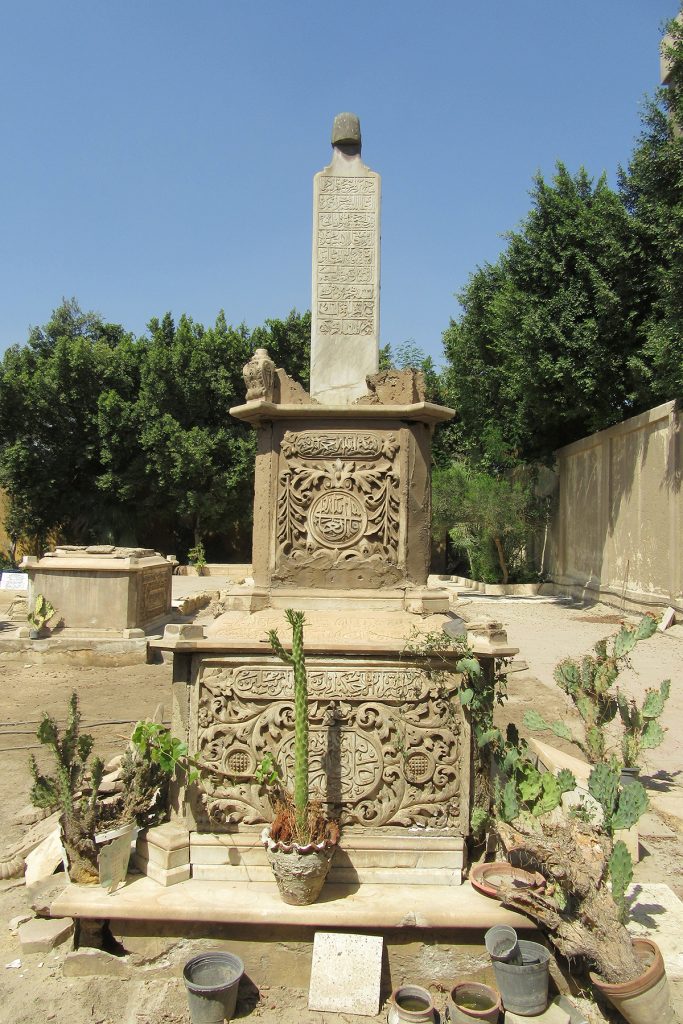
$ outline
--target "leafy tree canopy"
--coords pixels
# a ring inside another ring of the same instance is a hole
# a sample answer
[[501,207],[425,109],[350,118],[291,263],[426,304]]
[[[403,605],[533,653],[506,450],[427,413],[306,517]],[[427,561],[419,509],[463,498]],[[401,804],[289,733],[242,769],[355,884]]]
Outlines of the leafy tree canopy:
[[509,234],[507,247],[497,262],[477,269],[459,297],[465,312],[458,322],[452,321],[443,338],[448,361],[447,392],[460,415],[459,443],[462,452],[497,469],[525,460],[548,459],[556,447],[615,422],[634,411],[642,395],[633,358],[643,345],[643,325],[653,299],[642,229],[603,177],[595,183],[583,168],[573,176],[561,162],[551,183],[537,175],[531,193],[532,207],[519,230]]
[[245,325],[230,327],[222,311],[209,329],[183,314],[176,324],[170,314],[150,320],[148,337],[135,338],[118,325],[106,324],[95,314],[82,312],[74,300],[64,301],[44,327],[31,330],[27,346],[10,348],[0,365],[0,483],[9,495],[8,533],[13,537],[23,536],[42,549],[51,533],[73,542],[143,543],[182,551],[203,538],[228,537],[243,551],[247,547],[255,444],[252,430],[230,417],[229,408],[244,401],[243,367],[256,347],[266,346],[288,370],[307,368],[310,348],[310,315],[292,311],[285,320],[269,320],[251,333]]

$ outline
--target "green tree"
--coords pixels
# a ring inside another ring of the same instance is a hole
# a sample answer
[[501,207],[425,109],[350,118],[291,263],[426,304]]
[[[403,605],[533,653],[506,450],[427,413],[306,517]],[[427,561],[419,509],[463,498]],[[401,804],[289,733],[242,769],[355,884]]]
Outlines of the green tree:
[[94,481],[100,469],[98,420],[98,396],[111,378],[115,350],[128,339],[122,327],[104,323],[97,314],[83,312],[74,299],[63,301],[45,326],[31,329],[27,346],[7,349],[0,368],[0,481],[11,502],[6,525],[11,538],[24,537],[41,550],[50,532],[61,532],[76,541],[95,539],[101,520],[101,509]]
[[551,184],[538,175],[531,193],[532,207],[518,231],[509,233],[507,247],[497,262],[477,269],[460,295],[464,313],[443,334],[448,362],[447,393],[459,414],[458,445],[463,453],[494,469],[551,456],[554,449],[585,434],[607,426],[636,411],[639,401],[645,401],[633,359],[643,344],[643,325],[653,300],[642,229],[602,176],[595,184],[583,168],[574,176],[560,163]]
[[434,471],[432,492],[433,532],[438,537],[448,533],[454,547],[466,554],[472,578],[485,582],[497,583],[522,582],[535,577],[527,563],[526,548],[531,532],[542,523],[547,510],[543,502],[534,497],[532,483],[487,472],[464,461],[460,461]]
[[625,204],[640,227],[648,258],[648,279],[654,296],[646,323],[642,348],[631,356],[631,371],[640,382],[639,404],[646,405],[683,396],[683,173],[683,20],[673,20],[667,27],[671,40],[667,50],[671,66],[668,82],[645,107],[642,130],[627,170],[620,172],[620,189]]

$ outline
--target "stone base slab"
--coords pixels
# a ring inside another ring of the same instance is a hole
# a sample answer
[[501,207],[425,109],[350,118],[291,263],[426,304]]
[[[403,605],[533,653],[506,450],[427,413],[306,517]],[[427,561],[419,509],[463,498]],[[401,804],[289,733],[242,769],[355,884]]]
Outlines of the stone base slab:
[[[343,837],[332,862],[329,879],[331,884],[446,885],[460,885],[466,860],[465,842],[461,836],[373,836],[348,834]],[[272,880],[272,872],[262,845],[255,833],[208,834],[193,832],[190,836],[190,856],[193,879],[211,880],[268,882]]]
[[354,591],[351,597],[347,591],[292,587],[274,587],[269,590],[260,587],[236,586],[221,593],[221,599],[226,610],[243,610],[253,612],[269,608],[283,609],[294,607],[303,610],[374,610],[384,612],[405,611],[415,614],[439,614],[449,612],[449,593],[444,589],[429,588],[361,590]]
[[533,923],[523,915],[503,908],[499,902],[477,893],[467,881],[460,886],[406,885],[391,899],[387,899],[387,886],[366,884],[347,886],[326,883],[318,901],[310,906],[292,906],[282,902],[274,882],[210,882],[193,879],[168,887],[162,887],[149,878],[129,877],[127,884],[111,894],[98,886],[68,885],[51,905],[52,917],[94,918],[165,923],[174,922],[179,934],[183,934],[182,924],[227,924],[260,925],[270,929],[280,926],[301,926],[306,928],[383,929],[471,929],[482,931],[496,924],[506,924],[523,931],[533,930]]
[[172,821],[151,829],[141,832],[138,837],[133,860],[134,865],[144,874],[163,886],[173,885],[187,880],[191,877],[189,832]]
[[147,663],[148,639],[144,637],[133,639],[93,637],[81,638],[61,636],[37,640],[9,637],[0,639],[0,664],[8,662],[26,662],[28,658],[32,664],[56,664],[68,661],[71,665],[90,666],[110,665],[121,666]]

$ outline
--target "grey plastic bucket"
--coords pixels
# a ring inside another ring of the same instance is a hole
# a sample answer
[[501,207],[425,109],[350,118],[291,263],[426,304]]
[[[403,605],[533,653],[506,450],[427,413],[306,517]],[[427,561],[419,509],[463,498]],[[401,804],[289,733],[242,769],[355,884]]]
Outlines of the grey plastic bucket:
[[485,944],[492,961],[500,961],[513,964],[522,965],[521,953],[518,943],[517,933],[511,926],[498,925],[489,929],[485,935]]
[[550,954],[546,947],[534,942],[520,939],[518,942],[522,958],[522,965],[517,965],[494,960],[493,965],[497,986],[500,992],[504,1008],[522,1016],[533,1016],[543,1013],[547,1007],[548,999],[549,967]]
[[183,976],[186,987],[192,1024],[221,1024],[225,1021],[230,1021],[235,1011],[239,982],[244,972],[244,965],[240,958],[228,952],[216,951],[200,954],[192,958],[184,965]]

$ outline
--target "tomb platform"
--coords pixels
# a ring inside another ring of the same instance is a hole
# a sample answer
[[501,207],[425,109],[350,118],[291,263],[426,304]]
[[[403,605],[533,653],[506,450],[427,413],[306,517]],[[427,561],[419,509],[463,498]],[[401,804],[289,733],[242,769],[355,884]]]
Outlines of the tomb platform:
[[[407,612],[384,612],[371,615],[348,604],[344,611],[306,611],[305,642],[308,684],[311,793],[341,825],[343,835],[328,878],[331,885],[458,886],[463,881],[473,782],[472,724],[457,695],[462,680],[456,664],[463,652],[430,648],[453,618],[440,614],[421,618]],[[152,648],[173,654],[172,731],[198,760],[223,774],[173,794],[172,821],[140,836],[135,860],[139,868],[164,887],[188,880],[248,884],[270,880],[270,868],[258,836],[273,814],[267,791],[253,777],[259,761],[269,753],[291,785],[294,761],[294,672],[273,653],[266,635],[275,628],[287,649],[289,629],[282,609],[270,608],[254,613],[229,609],[207,627],[196,624],[169,625],[162,639],[149,642]],[[496,661],[516,653],[496,624],[469,635],[466,642],[488,674]]]
[[108,639],[115,637],[126,640],[144,639],[145,634],[167,622],[171,615],[172,562],[152,549],[119,547],[112,545],[63,545],[39,558],[28,555],[21,564],[29,576],[29,607],[33,607],[36,595],[41,594],[57,609],[51,628],[59,623],[59,637],[72,638]]

